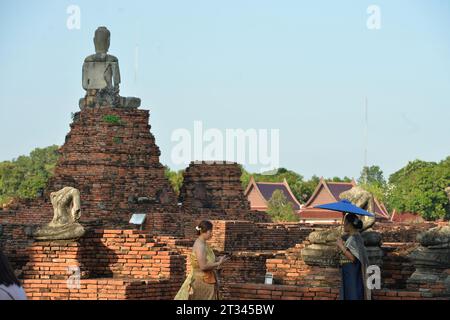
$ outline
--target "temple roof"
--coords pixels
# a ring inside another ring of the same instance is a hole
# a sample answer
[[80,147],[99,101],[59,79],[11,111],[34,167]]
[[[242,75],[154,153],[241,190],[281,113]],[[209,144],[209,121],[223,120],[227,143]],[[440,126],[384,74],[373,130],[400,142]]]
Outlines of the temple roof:
[[337,202],[338,201],[343,200],[338,196],[342,193],[351,189],[354,185],[351,183],[347,183],[327,182],[328,187],[335,198]]
[[246,195],[248,195],[249,191],[254,187],[264,199],[264,200],[268,202],[272,196],[274,191],[279,190],[284,194],[287,200],[293,204],[294,210],[299,210],[301,205],[292,192],[285,178],[283,182],[256,182],[252,176],[250,180],[249,184],[245,192]]
[[[343,200],[340,198],[340,194],[351,189],[356,186],[356,182],[353,180],[350,182],[333,182],[327,181],[321,178],[319,183],[315,190],[311,196],[306,203],[300,214],[302,217],[302,212],[304,214],[308,214],[314,205],[324,204],[325,203],[314,203],[320,194],[324,192],[328,195],[331,200],[330,202]],[[387,210],[384,205],[375,198],[374,201],[374,213],[380,218],[385,219],[389,219],[389,215]],[[324,210],[321,212],[327,216],[334,217],[330,210]],[[304,211],[308,209],[308,213]],[[321,200],[317,201],[321,202]]]
[[329,182],[321,178],[319,183],[315,190],[311,196],[306,203],[305,206],[306,207],[310,206],[312,202],[316,199],[320,192],[326,192],[330,194],[334,201],[338,201],[343,200],[339,196],[341,193],[351,189],[352,187],[356,186],[356,182],[353,180],[350,182]]

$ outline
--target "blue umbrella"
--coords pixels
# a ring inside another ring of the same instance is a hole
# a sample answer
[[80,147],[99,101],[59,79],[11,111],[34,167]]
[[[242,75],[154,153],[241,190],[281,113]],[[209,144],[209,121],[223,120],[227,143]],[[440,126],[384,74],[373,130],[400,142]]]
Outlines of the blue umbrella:
[[374,214],[364,210],[354,205],[348,200],[345,199],[340,201],[321,205],[315,206],[314,207],[314,208],[318,208],[347,213],[352,213],[357,215],[374,217]]

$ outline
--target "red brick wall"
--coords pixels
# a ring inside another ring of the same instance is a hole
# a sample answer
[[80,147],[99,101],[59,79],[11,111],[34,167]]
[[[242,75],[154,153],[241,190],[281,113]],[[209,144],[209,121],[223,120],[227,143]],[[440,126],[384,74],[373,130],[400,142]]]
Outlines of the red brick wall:
[[[299,286],[277,285],[254,284],[240,283],[228,283],[222,287],[222,295],[224,299],[235,300],[316,300],[337,300],[339,297],[339,287],[311,287]],[[416,291],[390,290],[372,290],[372,300],[450,300],[450,297],[440,297],[430,298],[420,292]]]
[[339,287],[340,281],[340,276],[339,269],[330,267],[324,268],[316,266],[308,266],[303,260],[301,256],[301,251],[309,242],[305,240],[302,244],[298,244],[294,247],[287,250],[274,259],[267,259],[266,264],[267,272],[273,273],[274,283],[278,284],[295,285],[317,287]]
[[[187,212],[183,212],[181,220],[183,224],[184,234],[185,237],[191,239],[195,239],[197,236],[195,228],[202,220],[208,220],[214,223],[214,221],[233,220],[246,221],[252,224],[263,222],[269,222],[270,220],[268,216],[265,212],[252,211],[246,210],[230,210],[218,211],[202,210],[195,213]],[[213,228],[218,230],[224,227],[218,225]]]
[[416,238],[418,234],[431,228],[435,227],[438,224],[432,223],[403,224],[399,223],[376,223],[373,228],[375,232],[376,231],[382,233],[382,242],[401,242],[406,243],[413,242],[417,242]]
[[[213,211],[194,214],[185,212],[165,213],[148,213],[144,225],[144,229],[155,235],[167,235],[190,239],[196,239],[197,235],[195,227],[203,220],[208,220],[213,222],[218,221],[237,219],[244,219],[249,224],[253,225],[257,222],[266,221],[267,214],[261,212],[247,211],[241,210],[239,211],[232,211],[226,212],[222,211],[214,212]],[[219,224],[213,229],[218,230],[223,227]]]
[[53,216],[53,209],[50,203],[42,198],[37,199],[17,201],[7,208],[0,208],[0,224],[2,231],[0,234],[0,248],[8,257],[13,267],[21,268],[27,260],[27,256],[23,253],[24,248],[30,245],[33,241],[30,235],[33,229],[42,221],[50,221]]
[[185,237],[184,226],[184,216],[180,211],[175,213],[148,213],[145,220],[144,225],[144,229],[152,234],[157,235],[166,235],[175,236],[183,238]]
[[220,276],[222,282],[233,282],[256,283],[264,282],[266,271],[266,260],[273,257],[274,253],[262,252],[240,252],[235,254],[221,267]]
[[159,279],[164,278],[181,281],[185,272],[185,261],[184,257],[164,243],[161,238],[157,239],[150,237],[143,232],[132,230],[96,230],[78,241],[74,242],[55,241],[51,242],[36,242],[27,249],[29,260],[23,269],[23,279],[68,279],[68,266],[79,266],[83,278],[116,277],[139,279]]
[[[26,249],[29,259],[22,271],[22,276],[25,290],[30,299],[173,299],[185,278],[185,257],[173,248],[184,243],[172,237],[152,237],[144,232],[133,230],[94,230],[78,241],[66,241],[36,242],[30,247]],[[68,288],[67,281],[71,275],[68,267],[79,266],[81,278],[79,288]]]
[[429,297],[426,293],[418,291],[402,290],[395,290],[383,289],[381,290],[374,290],[372,295],[374,300],[450,300],[450,297],[440,296],[442,297]]
[[209,163],[205,162],[197,163],[192,162],[185,170],[183,184],[180,190],[180,200],[183,204],[184,210],[191,212],[196,212],[203,209],[224,210],[228,209],[237,210],[250,210],[250,205],[245,195],[240,181],[241,173],[240,167],[235,163]]
[[303,287],[298,286],[276,285],[255,284],[237,283],[230,283],[222,287],[222,294],[223,298],[228,300],[261,300],[259,299],[268,300],[336,300],[339,293],[339,289],[333,288]]
[[246,250],[282,250],[293,246],[297,243],[301,242],[315,229],[298,223],[255,223],[248,221],[220,220],[212,220],[214,226],[212,239],[209,241],[212,247],[220,251],[224,251],[228,252]]
[[23,285],[28,299],[33,300],[121,300],[125,299],[134,300],[148,299],[153,300],[168,300],[173,299],[179,288],[179,284],[171,282],[167,280],[149,280],[145,281],[141,280],[119,279],[103,279],[81,280],[78,288],[68,288],[66,280],[54,280],[28,279],[23,281]]
[[383,263],[381,267],[382,287],[392,289],[406,289],[407,281],[415,270],[415,267],[407,256],[412,250],[418,246],[418,244],[410,243],[412,244],[400,245],[402,244],[386,246],[382,247],[384,252]]

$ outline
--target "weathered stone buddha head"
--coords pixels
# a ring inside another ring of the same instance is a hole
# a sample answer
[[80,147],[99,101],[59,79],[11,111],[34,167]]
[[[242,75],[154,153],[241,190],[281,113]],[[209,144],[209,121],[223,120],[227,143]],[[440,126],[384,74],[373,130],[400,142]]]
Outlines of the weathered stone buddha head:
[[107,28],[102,26],[102,27],[97,28],[95,32],[94,41],[95,49],[96,53],[107,53],[110,45],[110,32]]

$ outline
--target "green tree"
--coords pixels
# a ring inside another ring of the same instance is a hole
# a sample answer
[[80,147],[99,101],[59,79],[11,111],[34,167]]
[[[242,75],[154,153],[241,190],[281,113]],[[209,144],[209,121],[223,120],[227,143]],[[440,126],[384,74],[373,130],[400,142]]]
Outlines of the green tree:
[[304,202],[309,201],[307,200],[311,197],[313,193],[320,181],[319,177],[315,175],[313,175],[310,179],[303,182],[301,186],[301,195],[300,199]]
[[174,171],[173,171],[167,166],[165,166],[165,175],[166,177],[169,181],[176,194],[179,195],[181,186],[183,182],[183,176],[184,170]]
[[449,200],[445,192],[445,188],[450,186],[450,157],[448,157],[439,163],[417,160],[410,162],[403,168],[391,175],[389,179],[388,194],[389,205],[398,211],[403,212],[417,212],[424,218],[428,220],[432,220],[440,218],[449,217]]
[[360,178],[358,179],[358,183],[361,184],[374,185],[385,186],[386,182],[382,171],[379,166],[374,165],[369,167],[365,166],[363,168],[361,172]]
[[387,184],[382,171],[379,166],[374,165],[369,167],[365,166],[363,168],[360,176],[358,180],[358,184],[364,189],[368,191],[373,194],[376,198],[384,203],[386,203],[387,188]]
[[49,178],[53,175],[53,171],[59,157],[58,150],[58,146],[54,145],[44,148],[37,148],[32,151],[29,156],[21,156],[11,161],[5,161],[0,163],[0,205],[14,198],[35,198],[38,192],[44,188]]
[[241,184],[244,191],[246,189],[248,185],[250,180],[251,174],[247,171],[245,169],[242,165],[239,165],[241,169],[241,178],[240,176]]
[[268,208],[267,212],[271,218],[275,222],[291,222],[298,221],[299,217],[295,213],[292,203],[288,201],[286,197],[281,190],[275,190],[272,195],[268,203]]

